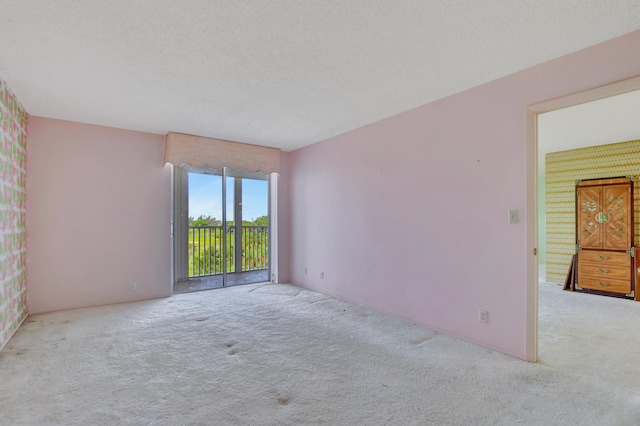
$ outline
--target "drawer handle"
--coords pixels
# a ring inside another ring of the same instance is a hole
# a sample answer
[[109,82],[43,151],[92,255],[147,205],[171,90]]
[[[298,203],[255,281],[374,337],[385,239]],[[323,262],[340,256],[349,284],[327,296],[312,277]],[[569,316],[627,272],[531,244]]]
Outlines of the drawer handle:
[[605,287],[609,287],[610,285],[609,283],[605,282],[604,283],[600,281],[596,282],[599,283],[597,284]]
[[597,271],[601,273],[607,273],[610,271],[607,269],[602,269],[598,268]]
[[611,257],[607,256],[598,255],[598,258],[601,260],[609,260],[610,258]]

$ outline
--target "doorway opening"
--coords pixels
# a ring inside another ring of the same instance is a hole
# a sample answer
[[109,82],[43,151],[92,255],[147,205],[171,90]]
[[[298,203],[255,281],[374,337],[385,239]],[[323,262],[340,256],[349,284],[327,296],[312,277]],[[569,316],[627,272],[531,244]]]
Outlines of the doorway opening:
[[[527,174],[527,200],[535,201],[527,204],[527,216],[536,219],[532,221],[527,221],[527,236],[528,246],[541,257],[527,256],[527,322],[526,359],[535,362],[538,358],[538,272],[542,283],[549,282],[548,276],[550,271],[546,261],[545,214],[545,179],[544,156],[545,152],[562,151],[583,147],[588,144],[572,146],[559,145],[555,143],[545,145],[547,122],[541,123],[541,115],[545,113],[558,113],[558,117],[571,110],[577,110],[585,105],[596,104],[596,101],[614,99],[619,96],[640,90],[640,77],[631,79],[527,107],[527,144],[528,168],[531,172]],[[591,120],[582,118],[581,125],[576,127],[585,138],[600,132],[602,127],[620,126],[618,114],[615,120],[610,120],[595,131],[588,129]],[[637,139],[637,133],[626,136],[616,133],[610,142],[591,143],[592,146]],[[584,139],[581,137],[568,138],[564,133],[559,139],[568,140]]]
[[204,170],[181,166],[174,169],[174,292],[191,292],[268,281],[270,276],[270,242],[269,175],[225,168]]

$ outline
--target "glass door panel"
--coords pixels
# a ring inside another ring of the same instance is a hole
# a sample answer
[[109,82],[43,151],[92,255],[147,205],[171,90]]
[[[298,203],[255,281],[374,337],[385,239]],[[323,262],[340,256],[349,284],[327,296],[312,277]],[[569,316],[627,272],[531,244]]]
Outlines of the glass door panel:
[[188,228],[189,278],[222,274],[224,268],[222,249],[223,236],[222,215],[222,176],[218,175],[189,172],[188,177]]
[[236,187],[238,179],[228,176],[226,176],[225,217],[226,245],[226,260],[225,264],[227,273],[236,273],[236,247],[237,249],[235,230],[236,202]]
[[242,267],[242,271],[249,271],[264,270],[268,269],[269,228],[268,211],[268,180],[247,179],[243,179],[242,208],[242,237],[244,253]]
[[175,277],[174,292],[185,292],[224,287],[234,285],[270,281],[269,260],[268,175],[256,174],[226,169],[203,171],[178,167],[174,175],[175,185],[175,230],[174,239]]
[[239,170],[228,170],[229,179],[234,179],[234,220],[230,227],[234,236],[234,274],[228,276],[227,286],[269,281],[270,274],[269,267],[269,231],[268,206],[269,202],[268,183],[268,176],[260,173],[249,173]]

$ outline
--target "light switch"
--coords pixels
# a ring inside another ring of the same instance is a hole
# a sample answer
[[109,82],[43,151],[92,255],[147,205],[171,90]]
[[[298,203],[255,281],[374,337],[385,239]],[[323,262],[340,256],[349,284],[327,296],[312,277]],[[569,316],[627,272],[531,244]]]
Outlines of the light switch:
[[510,209],[508,213],[509,223],[509,224],[513,224],[518,223],[518,210],[514,209]]

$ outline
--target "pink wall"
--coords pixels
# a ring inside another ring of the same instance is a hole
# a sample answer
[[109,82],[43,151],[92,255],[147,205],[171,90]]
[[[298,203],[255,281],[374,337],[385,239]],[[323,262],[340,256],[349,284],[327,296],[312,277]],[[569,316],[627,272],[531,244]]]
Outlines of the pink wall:
[[[535,221],[535,217],[526,217],[526,180],[535,179],[534,158],[526,144],[525,106],[640,75],[640,30],[617,39],[489,83],[291,153],[290,178],[291,230],[291,282],[371,307],[525,359],[527,321],[526,300],[527,221]],[[507,209],[519,209],[520,224],[507,224]],[[478,309],[489,311],[489,323],[478,322]]]
[[26,252],[26,230],[25,226],[26,206],[26,158],[27,114],[4,81],[0,77],[0,350],[5,345],[27,315],[26,296],[27,289],[25,256]]
[[[170,167],[163,167],[164,136],[69,122],[31,116],[29,120],[27,147],[27,240],[28,310],[32,313],[169,296],[171,285],[170,264]],[[136,282],[137,291],[130,290],[130,282]]]

